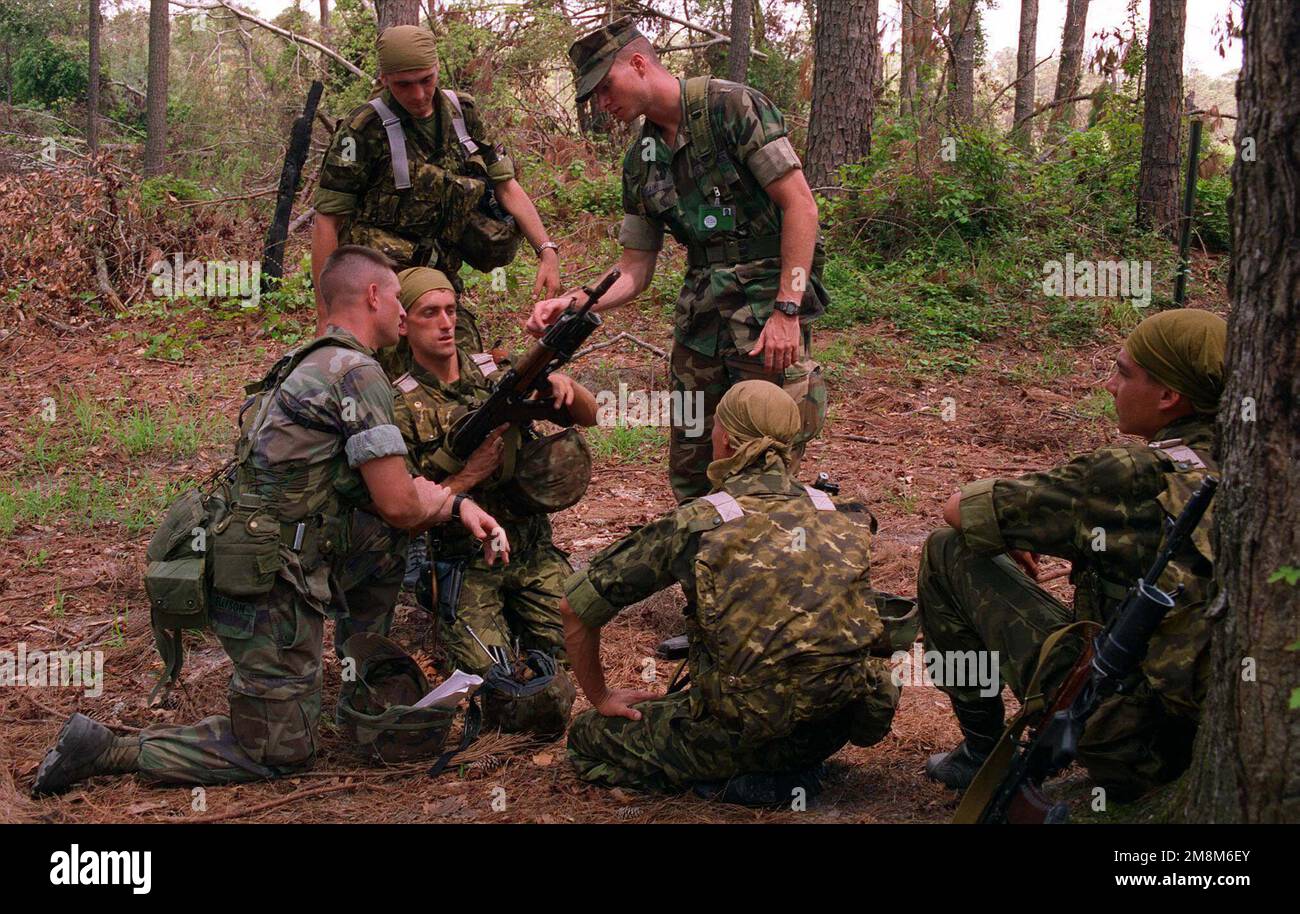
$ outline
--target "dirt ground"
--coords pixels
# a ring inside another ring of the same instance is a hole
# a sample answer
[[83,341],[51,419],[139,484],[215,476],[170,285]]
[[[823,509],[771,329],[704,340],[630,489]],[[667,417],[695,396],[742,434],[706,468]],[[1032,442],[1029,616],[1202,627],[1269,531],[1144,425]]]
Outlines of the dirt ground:
[[[20,523],[5,541],[0,564],[0,626],[6,647],[103,649],[107,682],[97,698],[72,688],[0,689],[0,821],[87,822],[168,821],[365,822],[941,822],[952,816],[956,797],[922,776],[924,759],[959,739],[945,697],[932,687],[906,687],[890,736],[869,750],[847,747],[832,757],[825,792],[806,811],[760,812],[698,800],[596,788],[575,780],[560,742],[541,746],[498,734],[480,738],[456,769],[432,781],[421,765],[377,770],[357,760],[331,722],[340,664],[327,650],[321,750],[314,772],[281,782],[206,788],[205,809],[197,810],[190,788],[152,788],[129,778],[97,778],[60,797],[33,801],[26,796],[36,767],[67,715],[77,709],[126,732],[225,712],[228,662],[213,636],[191,642],[182,692],[165,707],[148,708],[147,697],[158,671],[141,579],[150,526],[129,535],[120,523],[58,517],[47,523]],[[965,375],[918,378],[878,343],[902,337],[888,324],[838,332],[818,331],[816,348],[853,356],[825,362],[833,404],[825,433],[810,445],[802,474],[808,480],[823,471],[873,508],[881,527],[873,545],[872,584],[883,590],[912,595],[920,549],[950,491],[968,480],[1045,468],[1114,437],[1113,421],[1079,410],[1108,371],[1118,338],[1109,336],[1079,348],[1037,350],[1010,336],[980,349],[981,364]],[[226,322],[199,333],[204,355],[180,365],[148,357],[135,338],[111,339],[109,329],[150,330],[100,319],[68,333],[28,321],[0,341],[5,374],[0,409],[0,460],[17,467],[31,448],[32,419],[54,391],[207,411],[219,426],[237,413],[241,382],[259,375],[283,347],[262,337],[259,323]],[[554,518],[556,540],[579,564],[629,530],[672,507],[662,444],[638,454],[599,463],[586,501]],[[680,590],[675,588],[623,612],[603,633],[604,659],[611,683],[635,685],[658,640],[679,630]],[[578,362],[572,373],[595,389],[624,379],[631,388],[662,385],[666,366],[647,350],[624,342]],[[172,479],[201,478],[224,462],[228,445],[213,442],[183,460],[88,453],[105,478],[121,479],[146,469]],[[393,636],[425,660],[437,649],[426,617],[404,597]],[[631,309],[610,319],[608,334],[625,329],[667,348],[666,320]],[[675,664],[659,662],[656,682],[665,688]],[[1069,586],[1060,576],[1050,586],[1068,600]],[[950,422],[941,415],[948,396],[956,410]],[[1064,571],[1064,562],[1048,559],[1044,572]]]

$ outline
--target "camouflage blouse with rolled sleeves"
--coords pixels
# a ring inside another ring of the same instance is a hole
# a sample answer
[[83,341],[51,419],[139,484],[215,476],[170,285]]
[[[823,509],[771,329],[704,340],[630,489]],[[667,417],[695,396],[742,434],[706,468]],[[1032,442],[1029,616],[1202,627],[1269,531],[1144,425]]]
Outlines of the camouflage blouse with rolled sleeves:
[[[1105,622],[1137,579],[1147,571],[1159,550],[1168,514],[1161,501],[1167,487],[1167,475],[1177,471],[1172,462],[1157,448],[1136,442],[1104,447],[1056,468],[1011,479],[985,479],[961,488],[960,526],[967,545],[984,556],[1013,549],[1066,558],[1072,562],[1076,618]],[[1192,667],[1201,665],[1210,627],[1199,606],[1192,612],[1185,598],[1156,635],[1146,667],[1149,679],[1154,668],[1175,702],[1186,708],[1199,706],[1205,685],[1198,673],[1193,682]],[[1155,442],[1178,439],[1211,467],[1216,442],[1212,420],[1190,415],[1171,424],[1156,435]],[[1199,585],[1202,599],[1212,577],[1212,564],[1193,560],[1161,579],[1161,586],[1170,586],[1169,577],[1193,568],[1199,581],[1187,580],[1187,585]]]
[[[369,105],[362,105],[353,110],[340,124],[327,151],[314,201],[317,212],[335,215],[349,215],[355,211],[360,200],[377,176],[391,173],[392,165],[387,137],[380,118]],[[435,97],[434,112],[429,118],[415,119],[396,101],[387,89],[379,96],[401,120],[408,139],[408,155],[417,155],[422,150],[433,150],[433,162],[447,168],[456,160],[456,138],[451,122],[451,110],[440,89]],[[467,131],[480,147],[489,148],[473,97],[458,92]],[[499,184],[515,177],[514,164],[509,156],[502,156],[486,168],[493,183]]]
[[[761,93],[747,86],[716,79],[709,83],[708,95],[714,145],[719,155],[719,171],[728,187],[735,210],[735,232],[706,231],[699,210],[716,202],[711,193],[712,182],[695,174],[688,145],[692,143],[684,80],[682,84],[681,124],[672,143],[667,143],[658,125],[647,122],[624,156],[622,182],[624,217],[618,240],[629,249],[659,251],[666,230],[689,249],[716,245],[727,237],[736,243],[780,238],[782,212],[763,188],[802,165],[789,140],[781,111]],[[733,340],[736,347],[747,351],[755,345],[763,323],[770,315],[779,284],[780,260],[778,249],[763,255],[705,266],[691,266],[685,276],[675,315],[675,340],[704,355],[715,356]],[[821,315],[828,300],[820,279],[820,243],[800,315],[806,321]]]

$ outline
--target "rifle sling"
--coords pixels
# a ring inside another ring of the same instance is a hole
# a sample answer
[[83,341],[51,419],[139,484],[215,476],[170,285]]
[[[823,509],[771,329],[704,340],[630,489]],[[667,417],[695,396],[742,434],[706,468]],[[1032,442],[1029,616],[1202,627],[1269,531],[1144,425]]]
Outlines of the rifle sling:
[[1020,710],[1007,726],[997,744],[965,792],[952,820],[953,824],[976,824],[999,788],[1014,756],[1021,733],[1047,707],[1047,698],[1043,693],[1040,680],[1048,658],[1065,637],[1071,634],[1100,631],[1101,625],[1092,621],[1080,621],[1062,627],[1049,635],[1040,648],[1037,665],[1026,691]]

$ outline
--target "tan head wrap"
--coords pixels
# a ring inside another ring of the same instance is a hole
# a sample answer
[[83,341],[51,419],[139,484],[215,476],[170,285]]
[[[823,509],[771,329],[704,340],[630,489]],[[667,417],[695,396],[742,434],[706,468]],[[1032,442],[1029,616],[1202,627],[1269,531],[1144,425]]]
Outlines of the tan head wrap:
[[425,267],[414,267],[398,272],[400,287],[399,298],[404,309],[409,309],[427,292],[438,289],[455,290],[447,276],[442,271]]
[[380,75],[388,75],[403,71],[427,69],[438,65],[436,41],[432,32],[427,29],[412,25],[389,26],[380,36],[377,43]]
[[726,431],[735,453],[731,457],[711,462],[706,470],[710,481],[716,490],[728,476],[762,460],[785,473],[791,463],[793,442],[801,427],[801,418],[795,401],[780,387],[762,379],[739,382],[729,389],[720,401],[714,417]]
[[1214,313],[1198,309],[1174,309],[1155,314],[1142,321],[1127,338],[1123,347],[1130,357],[1159,383],[1188,397],[1198,412],[1215,412],[1223,387],[1223,369],[1226,344],[1226,321]]

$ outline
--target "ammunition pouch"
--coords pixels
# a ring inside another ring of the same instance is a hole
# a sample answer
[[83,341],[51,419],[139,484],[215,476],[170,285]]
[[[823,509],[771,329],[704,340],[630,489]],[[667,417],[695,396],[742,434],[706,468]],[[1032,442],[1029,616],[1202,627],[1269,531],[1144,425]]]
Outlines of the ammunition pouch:
[[261,596],[271,590],[282,563],[280,556],[281,526],[277,519],[262,507],[262,499],[255,496],[241,495],[228,514],[212,527],[210,547],[213,589],[228,596],[240,598]]

